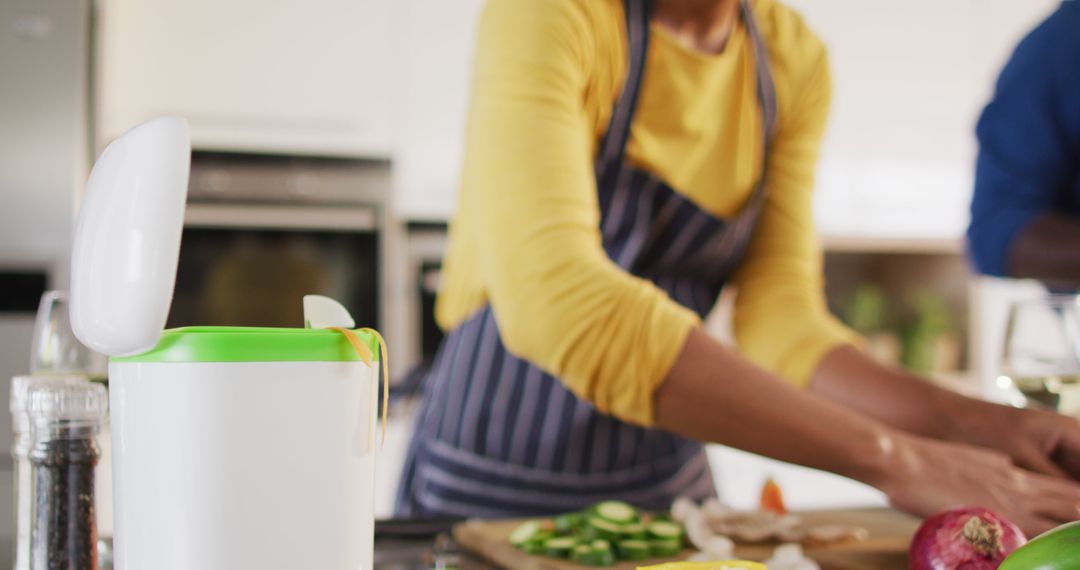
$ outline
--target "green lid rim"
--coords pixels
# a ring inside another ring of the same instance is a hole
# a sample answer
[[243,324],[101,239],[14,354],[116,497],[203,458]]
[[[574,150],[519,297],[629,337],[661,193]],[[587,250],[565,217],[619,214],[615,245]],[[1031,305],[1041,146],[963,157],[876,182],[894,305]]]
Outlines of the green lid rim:
[[[246,362],[337,362],[362,360],[344,334],[336,330],[327,329],[197,326],[164,330],[155,348],[141,354],[112,358],[110,362],[121,363]],[[360,330],[353,330],[361,341],[370,350],[373,364],[380,360],[379,341],[374,334]]]

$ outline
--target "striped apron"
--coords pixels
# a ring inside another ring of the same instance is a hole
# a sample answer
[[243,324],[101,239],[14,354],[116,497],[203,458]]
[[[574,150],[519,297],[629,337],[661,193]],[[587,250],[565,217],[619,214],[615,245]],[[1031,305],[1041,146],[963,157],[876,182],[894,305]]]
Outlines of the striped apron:
[[[702,499],[715,493],[707,459],[700,443],[659,430],[639,427],[598,412],[590,403],[577,398],[556,378],[508,351],[502,342],[492,307],[486,306],[448,334],[438,352],[429,377],[397,500],[398,515],[416,517],[451,516],[507,517],[573,511],[606,498],[621,498],[647,509],[665,509],[679,495]],[[625,86],[616,104],[596,162],[603,248],[623,270],[656,283],[673,299],[704,317],[712,308],[724,284],[743,257],[765,199],[764,169],[750,197],[737,215],[723,220],[705,211],[653,175],[624,162],[624,151],[644,73],[649,35],[651,0],[625,0],[629,62]],[[777,115],[775,94],[765,48],[747,1],[742,0],[741,13],[756,58],[757,88],[763,121],[766,158]]]

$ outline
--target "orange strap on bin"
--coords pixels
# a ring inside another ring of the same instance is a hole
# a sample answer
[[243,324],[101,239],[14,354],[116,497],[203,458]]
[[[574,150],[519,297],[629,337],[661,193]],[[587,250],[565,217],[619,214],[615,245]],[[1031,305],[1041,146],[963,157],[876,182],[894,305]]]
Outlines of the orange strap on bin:
[[382,404],[380,449],[385,446],[385,441],[388,422],[389,386],[389,367],[385,340],[378,331],[370,328],[363,328],[356,331],[340,327],[329,327],[329,329],[341,333],[348,341],[362,361],[369,366],[371,365],[372,355],[370,350],[367,346],[358,336],[355,332],[361,332],[373,335],[378,340],[380,351],[381,369],[383,380],[383,393]]

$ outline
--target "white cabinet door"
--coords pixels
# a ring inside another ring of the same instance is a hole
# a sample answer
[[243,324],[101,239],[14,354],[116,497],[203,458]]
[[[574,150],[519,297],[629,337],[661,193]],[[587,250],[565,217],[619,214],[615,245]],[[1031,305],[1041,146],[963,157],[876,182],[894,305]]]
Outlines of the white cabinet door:
[[105,143],[141,121],[161,114],[180,115],[190,120],[194,147],[204,149],[382,157],[390,155],[390,76],[388,11],[392,3],[378,0],[105,0],[100,3],[98,143]]
[[815,214],[819,229],[833,235],[914,238],[958,239],[966,228],[973,177],[973,161],[977,151],[974,127],[1003,65],[1021,37],[1058,5],[1061,0],[965,0],[961,1],[911,0],[902,3],[855,0],[786,0],[788,4],[799,10],[828,47],[833,81],[832,111],[818,171]]
[[394,162],[394,211],[399,217],[416,220],[443,220],[449,217],[454,208],[461,164],[477,20],[483,0],[400,0],[395,3],[395,26],[394,49],[398,63],[395,72],[397,122]]

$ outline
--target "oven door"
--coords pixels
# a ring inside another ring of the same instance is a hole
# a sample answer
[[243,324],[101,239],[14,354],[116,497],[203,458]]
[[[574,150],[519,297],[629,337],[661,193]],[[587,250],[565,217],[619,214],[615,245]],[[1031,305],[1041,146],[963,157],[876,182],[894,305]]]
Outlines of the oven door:
[[348,308],[359,326],[378,327],[378,259],[377,212],[375,208],[361,205],[333,205],[222,203],[191,203],[187,207],[174,298],[167,326],[212,325],[291,327],[303,327],[302,295],[321,294],[337,299]]

